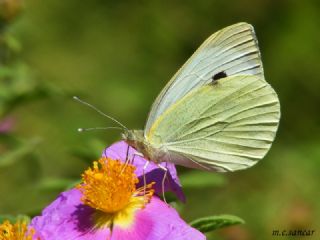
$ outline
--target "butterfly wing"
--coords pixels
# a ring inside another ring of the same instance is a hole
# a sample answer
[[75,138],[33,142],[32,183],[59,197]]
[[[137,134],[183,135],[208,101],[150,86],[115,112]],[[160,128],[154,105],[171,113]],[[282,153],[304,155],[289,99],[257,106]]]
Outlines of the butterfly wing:
[[263,69],[257,42],[253,28],[250,24],[244,23],[239,23],[225,28],[215,33],[208,38],[191,57],[172,78],[156,99],[151,109],[145,128],[145,137],[154,123],[172,104],[176,102],[192,90],[200,87],[212,81],[213,76],[224,71],[227,76],[242,75],[255,75],[263,79]]
[[174,163],[186,166],[195,166],[194,162],[205,169],[221,171],[233,171],[248,168],[264,157],[271,146],[276,134],[280,117],[280,107],[278,98],[275,92],[272,88],[265,80],[258,76],[252,75],[244,76],[233,76],[220,79],[214,84],[210,83],[203,86],[190,92],[167,109],[157,120],[150,129],[147,139],[152,145],[164,148],[171,154],[178,157],[169,159]]

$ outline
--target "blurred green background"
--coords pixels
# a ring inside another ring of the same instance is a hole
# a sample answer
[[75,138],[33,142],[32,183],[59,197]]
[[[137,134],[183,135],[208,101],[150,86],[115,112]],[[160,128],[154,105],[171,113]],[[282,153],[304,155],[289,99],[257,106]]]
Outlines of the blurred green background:
[[[282,117],[277,137],[267,157],[253,168],[243,171],[219,175],[213,174],[206,185],[196,184],[186,184],[187,205],[182,206],[182,216],[188,221],[204,216],[226,213],[237,215],[245,220],[246,224],[223,229],[208,235],[208,239],[227,240],[273,239],[288,238],[271,236],[273,230],[315,229],[316,235],[305,239],[320,239],[320,136],[320,74],[319,70],[320,54],[320,1],[268,0],[252,0],[230,1],[219,0],[181,1],[83,1],[29,0],[24,2],[23,10],[16,16],[21,4],[20,0],[1,0],[5,3],[0,10],[0,62],[0,214],[38,214],[45,205],[51,202],[63,188],[72,183],[90,163],[98,157],[104,147],[120,139],[120,133],[114,130],[82,133],[76,131],[78,127],[112,126],[111,122],[89,109],[71,100],[73,95],[78,95],[121,121],[130,128],[143,128],[150,107],[156,96],[175,72],[210,34],[224,27],[240,21],[245,21],[254,25],[259,41],[267,81],[273,86],[280,98]],[[181,175],[189,174],[190,170],[179,168]]]

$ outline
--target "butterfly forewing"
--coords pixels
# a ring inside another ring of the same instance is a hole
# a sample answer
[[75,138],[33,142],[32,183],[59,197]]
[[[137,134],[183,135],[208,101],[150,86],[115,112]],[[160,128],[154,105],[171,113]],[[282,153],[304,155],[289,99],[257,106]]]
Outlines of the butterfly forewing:
[[[192,166],[194,162],[209,169],[221,171],[233,171],[246,168],[255,164],[258,160],[262,159],[269,149],[274,139],[278,126],[280,115],[280,108],[278,98],[271,86],[263,79],[260,76],[249,75],[245,76],[233,76],[220,79],[217,84],[210,83],[193,90],[172,105],[159,117],[150,130],[148,137],[148,141],[155,145],[159,144],[170,153],[184,157],[184,165],[188,166],[188,160]],[[174,163],[176,159],[171,159]]]
[[212,81],[214,77],[222,72],[228,76],[243,75],[255,75],[263,79],[263,69],[257,42],[253,28],[250,24],[244,23],[239,23],[223,29],[210,36],[181,68],[173,77],[157,98],[153,105],[149,115],[145,130],[145,135],[148,139],[149,131],[154,123],[167,109],[192,90],[196,89]]

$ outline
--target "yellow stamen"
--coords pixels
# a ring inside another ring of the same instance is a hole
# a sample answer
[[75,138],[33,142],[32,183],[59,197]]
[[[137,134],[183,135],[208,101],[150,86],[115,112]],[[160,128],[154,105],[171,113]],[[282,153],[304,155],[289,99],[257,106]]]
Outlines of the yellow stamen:
[[[35,233],[35,231],[33,228],[29,228],[28,230],[28,227],[25,221],[18,221],[14,224],[12,224],[8,221],[7,220],[0,224],[0,240],[32,240]],[[40,239],[38,238],[37,238],[38,240]]]
[[152,188],[153,183],[147,185],[136,190],[136,185],[139,181],[137,177],[134,173],[135,169],[134,165],[125,164],[120,161],[107,158],[102,158],[93,163],[93,167],[86,170],[82,176],[83,182],[76,187],[83,193],[82,200],[83,203],[97,210],[95,218],[97,225],[106,226],[110,227],[113,223],[118,222],[118,224],[128,226],[132,218],[135,211],[144,207],[150,200],[154,192]]

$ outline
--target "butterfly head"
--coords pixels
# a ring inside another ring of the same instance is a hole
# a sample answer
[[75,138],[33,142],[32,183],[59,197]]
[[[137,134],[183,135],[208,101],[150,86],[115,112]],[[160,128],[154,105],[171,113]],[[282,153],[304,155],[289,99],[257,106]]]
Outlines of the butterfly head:
[[123,140],[125,141],[130,145],[135,142],[141,141],[140,142],[144,140],[143,131],[139,130],[126,130],[122,135]]

